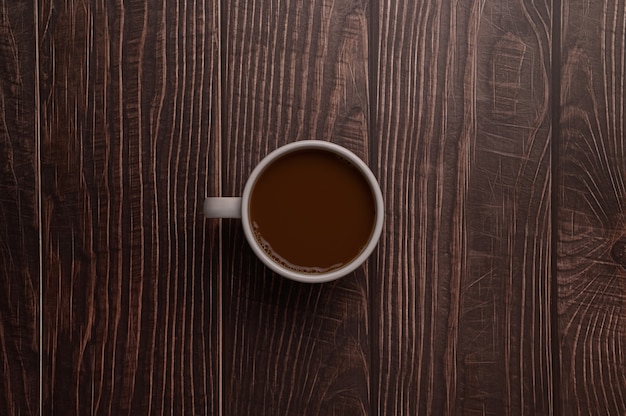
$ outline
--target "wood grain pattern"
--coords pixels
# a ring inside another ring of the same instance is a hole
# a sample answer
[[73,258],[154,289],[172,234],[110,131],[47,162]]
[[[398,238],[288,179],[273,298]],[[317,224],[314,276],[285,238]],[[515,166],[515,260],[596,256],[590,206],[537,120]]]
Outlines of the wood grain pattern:
[[142,1],[131,0],[82,2],[40,1],[42,143],[45,276],[44,335],[44,414],[218,414],[221,404],[220,353],[221,307],[219,226],[202,221],[202,198],[220,187],[219,84],[219,10],[217,2]]
[[40,291],[39,210],[39,178],[36,102],[36,48],[33,3],[28,1],[13,1],[1,0],[0,5],[0,415],[34,415],[39,413],[39,365],[40,351],[39,314]]
[[624,124],[626,109],[624,98],[626,73],[626,3],[620,0],[589,3],[584,6],[563,2],[563,23],[561,35],[562,76],[560,102],[561,106],[560,126],[561,132],[558,189],[559,206],[558,241],[558,299],[561,382],[561,406],[564,415],[626,415],[626,271],[623,266],[624,244],[626,233],[626,144]]
[[379,26],[374,45],[378,54],[375,123],[376,164],[387,201],[387,224],[378,257],[378,269],[372,273],[374,355],[373,398],[378,414],[550,414],[553,402],[550,337],[550,107],[549,94],[551,14],[550,3],[478,1],[468,2],[381,2],[377,11]]
[[[223,148],[224,196],[240,195],[248,175],[261,158],[281,144],[304,139],[332,140],[349,148],[366,160],[368,156],[368,119],[367,4],[361,0],[317,1],[296,0],[282,1],[227,1],[222,11],[226,37],[224,41]],[[271,274],[255,257],[245,241],[240,224],[231,221],[224,230],[224,379],[225,415],[318,415],[369,414],[369,382],[368,286],[366,269],[362,268],[350,276],[333,283],[318,285],[299,284]]]
[[[398,415],[403,414],[626,415],[626,155],[625,150],[626,2],[496,0],[445,1],[283,0],[231,1],[175,0],[0,0],[0,414]],[[284,143],[318,138],[342,144],[361,156],[378,175],[386,201],[386,222],[380,246],[364,267],[336,282],[308,286],[275,276],[255,258],[237,221],[203,220],[200,203],[205,195],[239,195],[251,170],[266,154]]]

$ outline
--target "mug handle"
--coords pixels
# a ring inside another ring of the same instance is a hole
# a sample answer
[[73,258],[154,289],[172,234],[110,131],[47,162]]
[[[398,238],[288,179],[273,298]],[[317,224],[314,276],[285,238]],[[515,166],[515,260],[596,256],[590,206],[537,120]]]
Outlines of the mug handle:
[[210,218],[241,218],[242,198],[240,197],[206,197],[205,199],[203,208],[205,217]]

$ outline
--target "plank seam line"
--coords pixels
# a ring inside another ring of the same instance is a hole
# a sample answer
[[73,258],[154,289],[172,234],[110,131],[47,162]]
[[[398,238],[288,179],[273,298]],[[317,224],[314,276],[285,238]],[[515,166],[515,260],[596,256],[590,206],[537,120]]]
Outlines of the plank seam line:
[[558,236],[559,200],[558,195],[559,183],[559,165],[561,102],[561,46],[562,4],[561,0],[552,0],[551,39],[551,102],[552,106],[551,123],[551,160],[550,175],[551,184],[550,188],[551,214],[551,236],[550,247],[551,254],[550,275],[550,320],[551,342],[551,367],[552,372],[551,383],[552,393],[550,397],[552,404],[552,415],[559,415],[561,411],[560,368],[560,349],[558,309]]
[[33,0],[33,19],[35,39],[34,92],[34,100],[35,112],[34,119],[35,131],[36,175],[37,217],[38,225],[39,266],[38,275],[39,273],[38,292],[39,297],[38,304],[38,334],[39,338],[38,342],[39,352],[39,372],[38,413],[43,416],[43,382],[44,378],[43,357],[43,294],[44,270],[43,261],[44,257],[43,252],[43,224],[42,201],[43,196],[42,187],[42,176],[41,169],[42,165],[41,150],[41,125],[40,74],[40,52],[39,29],[39,1]]
[[[378,42],[380,37],[380,10],[378,1],[368,1],[367,42],[367,95],[368,113],[369,117],[367,129],[367,164],[379,170],[378,138],[378,122],[377,118],[379,102],[378,95],[378,84],[379,46]],[[379,398],[381,387],[378,383],[380,369],[373,365],[375,361],[379,361],[380,353],[377,341],[378,331],[376,324],[378,316],[374,316],[375,307],[376,303],[372,294],[375,273],[379,270],[379,261],[378,256],[372,256],[369,261],[369,265],[367,269],[367,277],[368,335],[368,378],[367,382],[368,410],[372,416],[379,414],[382,407]]]

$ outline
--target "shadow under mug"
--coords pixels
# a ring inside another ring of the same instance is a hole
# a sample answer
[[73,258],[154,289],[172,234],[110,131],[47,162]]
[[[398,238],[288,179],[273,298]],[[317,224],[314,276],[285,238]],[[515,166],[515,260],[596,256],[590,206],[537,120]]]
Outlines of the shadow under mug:
[[[304,140],[291,143],[278,148],[266,156],[253,170],[245,185],[242,197],[207,197],[204,202],[204,213],[207,218],[240,218],[247,241],[258,258],[269,268],[280,275],[293,280],[308,283],[320,283],[335,280],[352,272],[365,262],[376,247],[382,231],[384,216],[384,208],[382,194],[377,179],[365,163],[357,156],[346,148],[333,143],[317,140]],[[258,179],[265,169],[280,158],[294,152],[303,150],[322,150],[338,156],[348,161],[362,176],[369,186],[375,205],[373,228],[365,245],[353,259],[339,267],[325,272],[314,273],[295,270],[284,265],[273,259],[257,240],[252,222],[250,218],[250,210],[251,194]]]

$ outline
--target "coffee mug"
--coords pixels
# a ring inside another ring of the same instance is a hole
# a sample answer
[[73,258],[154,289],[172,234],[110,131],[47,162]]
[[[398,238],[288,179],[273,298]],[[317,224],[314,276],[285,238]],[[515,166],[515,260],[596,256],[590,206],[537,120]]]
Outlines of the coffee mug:
[[292,280],[310,283],[328,282],[349,274],[360,266],[374,250],[380,237],[383,225],[384,211],[382,194],[375,176],[364,162],[352,152],[334,143],[316,140],[304,140],[285,145],[271,152],[255,167],[246,183],[241,197],[207,197],[204,202],[204,213],[207,218],[240,218],[247,241],[258,258],[273,271]]

